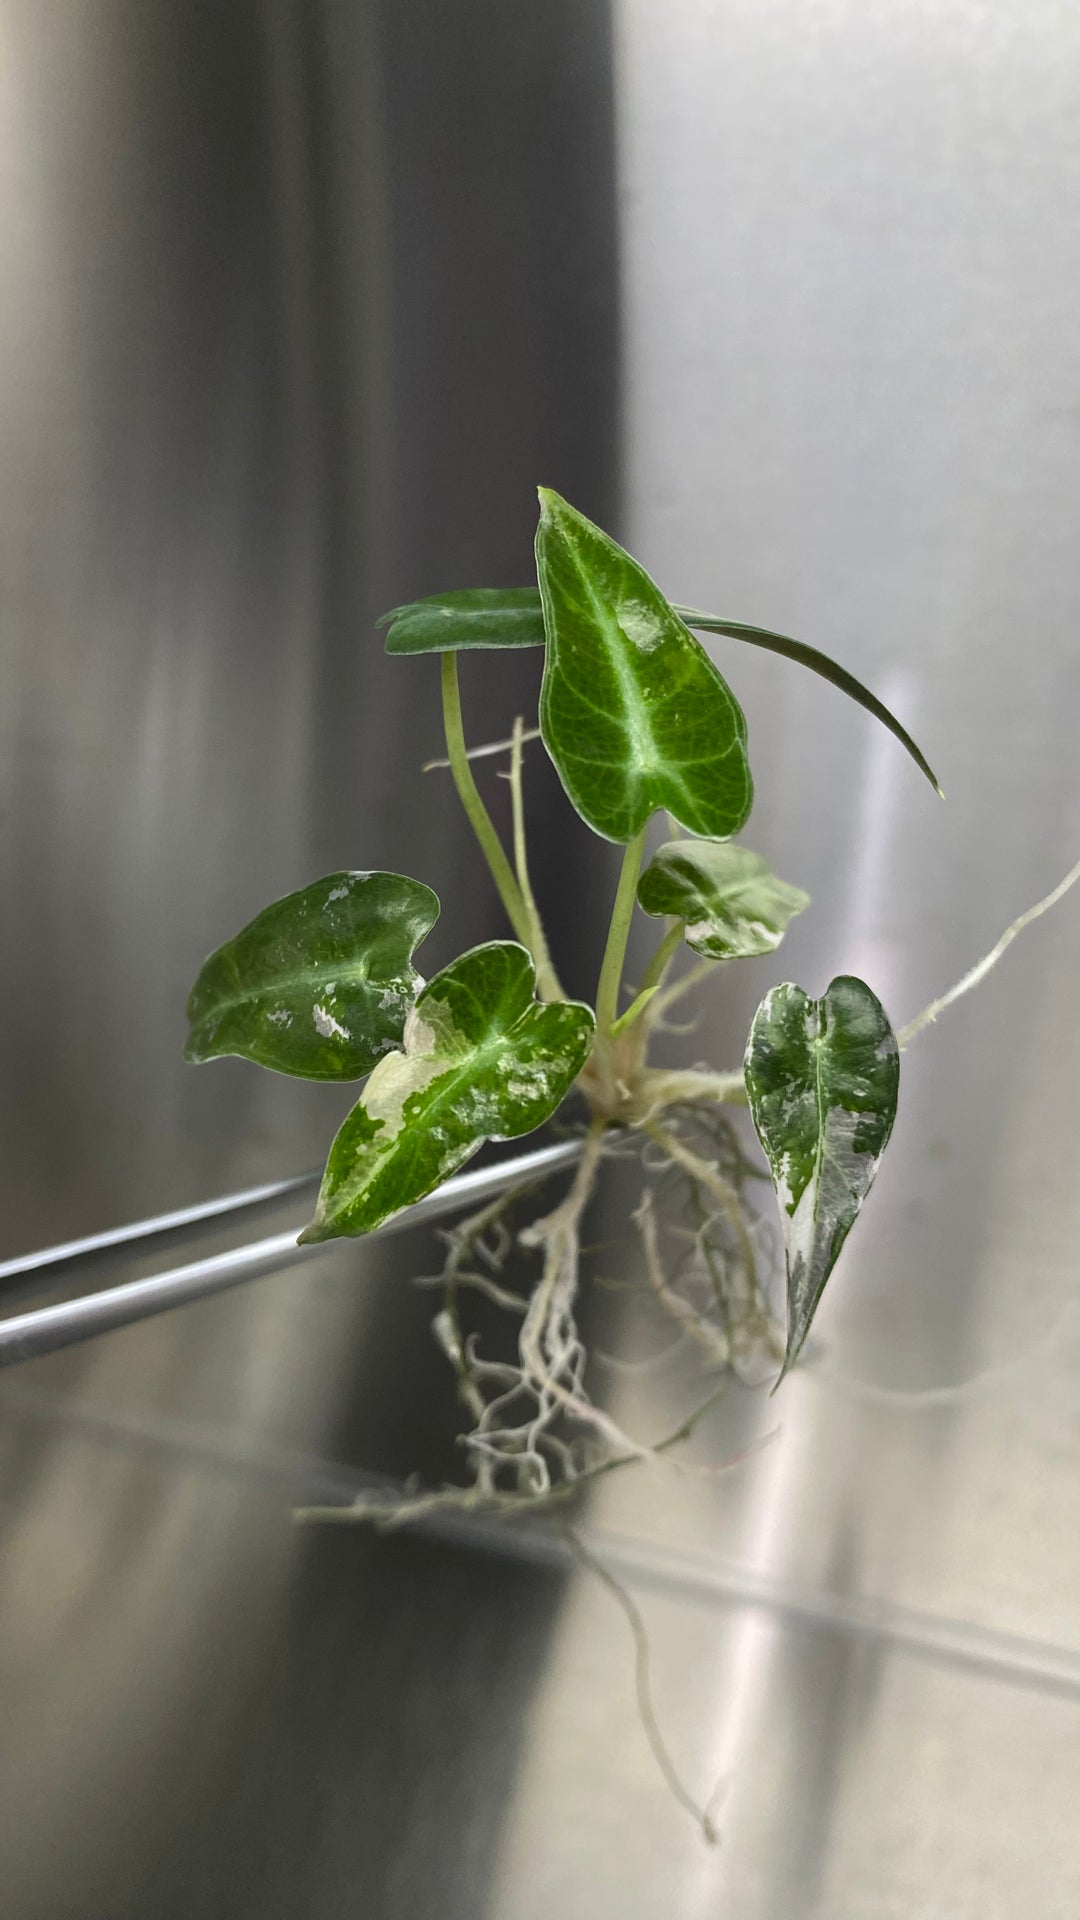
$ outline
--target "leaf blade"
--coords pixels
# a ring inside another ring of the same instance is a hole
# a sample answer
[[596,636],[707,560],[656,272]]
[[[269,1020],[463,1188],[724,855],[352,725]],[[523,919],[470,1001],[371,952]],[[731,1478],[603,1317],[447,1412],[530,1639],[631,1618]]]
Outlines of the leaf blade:
[[846,669],[819,650],[788,636],[747,624],[729,621],[692,609],[679,606],[676,610],[688,626],[739,640],[780,655],[806,667],[847,695],[879,721],[900,742],[940,797],[944,797],[936,775],[910,733],[877,696]]
[[432,596],[389,610],[376,624],[388,627],[384,651],[396,656],[469,649],[543,646],[545,637],[539,592],[531,588],[483,588],[458,590]]
[[514,942],[493,942],[469,951],[442,971],[422,990],[406,1025],[403,1049],[383,1059],[332,1144],[313,1221],[301,1236],[301,1243],[366,1233],[441,1184],[489,1139],[513,1139],[543,1124],[565,1096],[587,1057],[595,1023],[590,1009],[576,1002],[536,1003],[535,972],[528,951]]
[[362,1077],[400,1040],[407,1015],[422,981],[410,958],[439,916],[439,900],[429,887],[402,875],[342,870],[272,903],[204,962],[188,1000],[189,1035],[184,1056],[196,1063],[233,1054],[294,1077],[338,1082]]
[[634,839],[655,811],[665,809],[690,832],[721,840],[737,831],[750,812],[753,790],[745,749],[746,729],[741,709],[715,666],[644,570],[618,544],[551,490],[540,489],[541,513],[536,539],[537,568],[547,645],[540,705],[540,732],[570,800],[586,823],[604,838],[625,844]]
[[705,958],[720,960],[769,954],[777,948],[791,919],[810,904],[809,894],[777,878],[761,856],[738,844],[686,839],[666,843],[659,848],[638,883],[637,896],[642,910],[655,917],[667,916],[684,922],[684,943]]
[[817,1002],[792,983],[783,983],[766,995],[755,1015],[747,1046],[745,1073],[752,1119],[769,1162],[784,1231],[789,1318],[787,1344],[778,1386],[799,1355],[831,1271],[872,1184],[895,1119],[899,1078],[899,1054],[895,1035],[880,1002],[865,983],[852,976],[838,976]]

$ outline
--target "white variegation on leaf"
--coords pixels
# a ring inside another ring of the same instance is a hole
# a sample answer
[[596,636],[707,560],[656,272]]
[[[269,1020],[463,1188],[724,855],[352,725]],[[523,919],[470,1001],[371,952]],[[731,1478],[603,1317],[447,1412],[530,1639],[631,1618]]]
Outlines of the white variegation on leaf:
[[563,1100],[588,1056],[595,1024],[592,1010],[577,1002],[536,1003],[534,966],[527,950],[513,942],[494,942],[472,949],[434,977],[421,992],[406,1024],[402,1050],[388,1054],[374,1070],[361,1099],[346,1118],[332,1146],[312,1223],[301,1236],[302,1243],[366,1233],[436,1188],[468,1160],[486,1140],[516,1138],[542,1125]]
[[638,883],[638,902],[646,913],[682,920],[686,945],[704,957],[720,960],[769,954],[777,948],[791,919],[809,905],[809,895],[776,876],[762,857],[745,846],[687,838],[662,844]]
[[828,1278],[873,1181],[896,1115],[900,1054],[888,1017],[871,989],[852,975],[835,978],[819,1001],[789,982],[775,987],[763,1000],[752,1023],[745,1063],[746,1084],[753,1121],[767,1156],[781,1211],[787,1267],[788,1335],[781,1381],[794,1362],[804,1342]]
[[187,1005],[190,1028],[185,1057],[196,1063],[235,1054],[278,1072],[318,1080],[337,1081],[363,1078],[401,1039],[406,1018],[422,982],[411,957],[439,917],[439,899],[427,886],[406,876],[380,871],[341,871],[332,874],[271,904],[203,964]]

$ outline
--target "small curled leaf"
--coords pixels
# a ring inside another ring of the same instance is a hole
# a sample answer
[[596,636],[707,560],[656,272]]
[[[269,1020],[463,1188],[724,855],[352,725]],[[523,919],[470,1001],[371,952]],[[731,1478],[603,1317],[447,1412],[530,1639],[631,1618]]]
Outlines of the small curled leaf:
[[744,1067],[752,1118],[769,1164],[781,1212],[787,1265],[788,1333],[781,1381],[799,1355],[830,1273],[870,1188],[893,1127],[900,1071],[897,1042],[885,1011],[869,987],[853,976],[834,978],[821,1000],[813,1000],[798,986],[786,982],[774,988],[760,1004],[752,1024]]
[[339,1081],[362,1078],[401,1039],[406,1017],[423,982],[411,963],[412,954],[438,919],[439,900],[432,890],[414,879],[387,872],[342,871],[276,901],[205,961],[189,998],[187,1059],[197,1062],[234,1054],[281,1073],[318,1080]]
[[433,978],[420,994],[406,1024],[402,1049],[383,1058],[333,1142],[313,1220],[301,1236],[301,1243],[366,1233],[439,1186],[489,1139],[514,1139],[539,1127],[558,1107],[585,1062],[591,1043],[595,1019],[588,1006],[568,1002],[536,1003],[534,966],[526,949],[513,942],[492,942],[469,951]]
[[704,957],[719,960],[768,954],[778,946],[791,919],[809,905],[809,895],[776,877],[761,856],[737,844],[683,839],[663,844],[640,879],[637,891],[639,904],[647,914],[683,920],[685,944]]

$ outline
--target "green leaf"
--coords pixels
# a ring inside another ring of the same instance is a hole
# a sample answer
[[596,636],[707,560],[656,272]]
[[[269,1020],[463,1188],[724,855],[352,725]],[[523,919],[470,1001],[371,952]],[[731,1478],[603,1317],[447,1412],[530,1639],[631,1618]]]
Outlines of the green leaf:
[[836,978],[817,1002],[789,982],[776,987],[764,998],[753,1020],[744,1069],[752,1117],[769,1163],[780,1206],[786,1249],[789,1332],[781,1381],[798,1356],[831,1271],[870,1187],[891,1133],[897,1104],[900,1059],[896,1039],[884,1010],[870,988],[855,977]]
[[666,843],[659,849],[638,883],[637,898],[645,913],[683,920],[686,945],[705,957],[720,960],[771,953],[779,944],[790,920],[810,904],[807,893],[775,877],[762,857],[743,846],[685,839]]
[[187,1004],[190,1032],[185,1057],[195,1062],[236,1054],[276,1071],[312,1079],[337,1081],[361,1078],[401,1039],[405,1021],[422,981],[410,963],[413,951],[431,929],[439,914],[439,899],[427,886],[399,874],[376,872],[337,872],[272,904],[204,963]]
[[740,828],[750,811],[753,788],[745,749],[746,731],[742,712],[717,669],[646,573],[622,548],[552,491],[540,489],[541,515],[536,541],[537,568],[547,641],[539,720],[544,741],[574,807],[597,833],[618,843],[633,840],[656,810],[666,809],[689,832],[724,840]]
[[448,592],[395,608],[380,619],[378,626],[389,626],[385,646],[387,654],[400,655],[450,651],[474,647],[497,648],[543,645],[545,636],[539,594],[535,588],[518,589],[484,588]]
[[[539,591],[529,588],[515,589],[479,589],[439,595],[401,607],[383,616],[380,625],[390,624],[386,652],[397,654],[455,650],[469,647],[542,646],[545,636]],[[942,791],[932,768],[909,732],[889,709],[850,672],[821,651],[788,636],[672,603],[672,611],[689,627],[722,635],[781,655],[815,672],[877,718],[899,741],[938,793]]]
[[301,1243],[368,1232],[440,1185],[488,1139],[511,1139],[532,1131],[550,1117],[571,1087],[589,1052],[594,1025],[592,1010],[578,1003],[557,1002],[542,1006],[534,1000],[535,972],[528,951],[514,942],[493,942],[471,950],[447,967],[423,989],[406,1024],[403,1049],[383,1059],[332,1144],[314,1218],[301,1236]]
[[680,607],[676,611],[688,626],[730,637],[781,655],[808,668],[849,696],[882,723],[901,743],[940,796],[942,791],[937,778],[919,747],[901,723],[882,702],[853,675],[822,652],[802,642],[770,630],[726,620],[692,609]]

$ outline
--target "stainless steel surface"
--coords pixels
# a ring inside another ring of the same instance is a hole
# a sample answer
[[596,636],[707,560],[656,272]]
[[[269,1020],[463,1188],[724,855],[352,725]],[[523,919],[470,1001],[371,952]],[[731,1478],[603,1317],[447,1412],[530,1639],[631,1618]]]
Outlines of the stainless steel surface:
[[[295,1228],[149,1277],[0,1319],[0,1368],[19,1364],[193,1303],[336,1250],[331,1242],[299,1246]],[[435,1191],[375,1229],[364,1244],[435,1222],[480,1206],[522,1182],[542,1181],[572,1166],[581,1154],[581,1138],[550,1145],[457,1175]],[[289,1182],[260,1194],[291,1195],[297,1183]],[[225,1208],[219,1201],[210,1217],[217,1217]],[[250,1196],[242,1196],[240,1210],[251,1203]]]
[[[194,1073],[179,1062],[182,999],[202,953],[274,893],[356,860],[460,881],[421,960],[428,971],[498,922],[439,774],[407,776],[440,748],[426,663],[384,662],[369,623],[384,606],[437,586],[527,577],[532,483],[549,480],[628,539],[674,597],[799,634],[839,656],[913,727],[950,795],[937,803],[895,743],[830,689],[733,643],[715,646],[747,708],[758,801],[746,838],[815,897],[787,940],[781,973],[816,988],[843,969],[865,972],[901,1024],[965,970],[1080,850],[1075,506],[1080,470],[1080,16],[1062,0],[654,0],[366,4],[0,4],[3,176],[0,789],[3,1252],[14,1254],[313,1163],[337,1119],[324,1094],[228,1064]],[[748,1395],[718,1408],[679,1469],[612,1475],[587,1520],[643,1595],[661,1717],[695,1792],[724,1776],[721,1849],[707,1850],[659,1785],[634,1712],[630,1649],[608,1595],[563,1568],[449,1543],[290,1526],[296,1499],[347,1498],[359,1475],[452,1477],[454,1402],[410,1276],[434,1264],[427,1234],[341,1254],[35,1363],[3,1382],[1,1618],[4,1910],[23,1920],[365,1915],[780,1920],[1072,1920],[1079,1909],[1080,1442],[1075,1244],[1080,909],[1072,895],[905,1055],[901,1118],[869,1209],[828,1291],[815,1360],[770,1404]],[[588,893],[611,859],[579,844],[538,754],[528,768],[545,822],[535,877],[574,988],[589,989],[601,934]],[[598,1375],[621,1422],[648,1437],[673,1426],[694,1386],[678,1363]],[[683,1052],[732,1061],[773,965],[750,962]],[[477,740],[532,705],[536,668],[526,657],[465,682]],[[629,1306],[598,1342],[638,1357],[650,1342]],[[723,1477],[708,1469],[775,1425],[773,1441]],[[144,1277],[145,1258],[120,1251],[110,1281]],[[595,1237],[621,1226],[618,1186]]]

